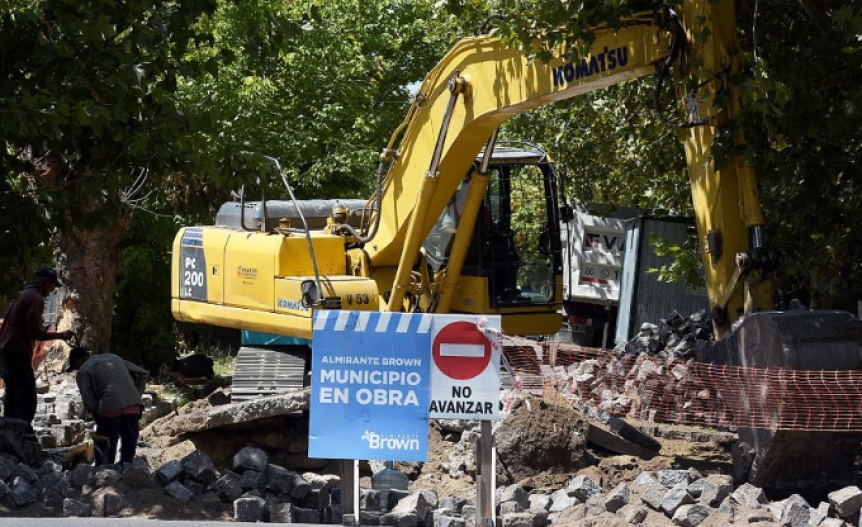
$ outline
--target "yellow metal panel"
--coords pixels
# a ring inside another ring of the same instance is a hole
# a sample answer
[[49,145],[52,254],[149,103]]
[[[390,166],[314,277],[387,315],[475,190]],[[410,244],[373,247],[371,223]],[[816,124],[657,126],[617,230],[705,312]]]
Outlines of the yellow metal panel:
[[462,275],[456,284],[451,304],[451,310],[469,313],[486,313],[492,311],[489,305],[488,290],[488,279],[483,277],[469,276]]
[[[541,334],[553,334],[558,332],[561,326],[562,318],[559,312],[561,305],[557,304],[537,306],[516,306],[499,309],[491,308],[489,304],[487,277],[463,276],[458,281],[452,303],[452,312],[501,314],[502,319],[503,331],[510,334],[524,335]],[[560,280],[557,280],[557,298],[561,298],[561,289]]]
[[[277,259],[275,276],[310,276],[314,274],[307,238],[303,235],[285,237],[277,236],[283,240],[277,253],[273,253]],[[346,275],[346,261],[344,241],[343,237],[312,231],[311,237],[319,275]]]
[[312,323],[310,317],[302,317],[285,314],[246,309],[231,306],[208,304],[203,302],[172,299],[172,312],[177,320],[189,322],[210,324],[225,327],[240,329],[245,329],[281,335],[311,339],[312,333]]
[[205,254],[207,267],[206,271],[207,275],[207,297],[209,302],[216,303],[224,303],[224,260],[225,248],[232,231],[225,229],[205,229],[203,233],[204,252]]
[[258,233],[235,232],[231,235],[225,248],[224,267],[224,300],[226,304],[247,308],[272,310],[274,305],[274,296],[273,285],[276,256],[279,252],[283,237]]

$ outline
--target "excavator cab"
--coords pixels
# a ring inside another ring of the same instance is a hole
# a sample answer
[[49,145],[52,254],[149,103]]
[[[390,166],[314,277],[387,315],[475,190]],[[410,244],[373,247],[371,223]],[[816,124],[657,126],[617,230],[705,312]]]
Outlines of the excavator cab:
[[[556,312],[561,302],[561,251],[559,229],[556,176],[553,166],[544,151],[534,146],[497,146],[487,170],[488,185],[476,218],[460,278],[460,285],[453,299],[453,310],[466,313],[534,314]],[[455,233],[470,219],[462,217],[472,179],[479,169],[484,152],[480,152],[475,163],[443,211],[423,244],[424,252],[432,273],[440,273],[446,269],[450,257]],[[559,317],[548,317],[552,324],[559,324]],[[534,328],[528,333],[541,333]]]

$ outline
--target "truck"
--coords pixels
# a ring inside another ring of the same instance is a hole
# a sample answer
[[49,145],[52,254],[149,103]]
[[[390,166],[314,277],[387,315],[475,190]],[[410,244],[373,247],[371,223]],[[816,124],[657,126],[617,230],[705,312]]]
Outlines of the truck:
[[[295,354],[309,357],[314,313],[321,310],[483,314],[500,314],[503,333],[520,335],[553,334],[559,330],[562,305],[562,270],[556,177],[547,159],[535,158],[523,163],[492,165],[505,157],[503,149],[495,160],[499,127],[511,116],[638,77],[658,75],[657,92],[673,74],[685,77],[677,97],[686,120],[677,127],[685,149],[714,334],[722,345],[712,358],[742,367],[816,369],[826,364],[834,370],[859,367],[860,321],[844,312],[778,313],[772,310],[769,275],[776,262],[761,233],[764,223],[752,165],[736,155],[718,162],[712,157],[712,141],[738,113],[738,49],[734,0],[683,0],[678,9],[637,14],[615,27],[595,27],[592,40],[575,59],[560,49],[550,61],[535,60],[490,34],[461,39],[424,78],[404,120],[380,154],[375,192],[361,209],[359,227],[349,224],[347,208],[335,205],[322,228],[311,228],[286,179],[284,183],[296,210],[296,219],[271,222],[264,202],[256,222],[241,215],[241,226],[200,226],[181,228],[175,238],[172,256],[172,312],[177,319],[279,335],[297,340]],[[834,435],[794,430],[740,428],[740,460],[750,481],[765,487],[795,478],[804,466],[813,475],[851,469],[862,435],[850,430],[836,443]],[[741,128],[734,128],[736,142],[745,142]],[[757,411],[776,412],[787,408],[764,408]]]
[[689,232],[693,227],[693,218],[677,216],[656,216],[633,208],[587,203],[564,204],[563,223],[561,227],[563,274],[563,303],[566,315],[560,335],[561,342],[597,348],[612,348],[633,338],[643,323],[658,321],[676,311],[687,315],[708,308],[706,289],[690,287],[683,283],[660,281],[654,270],[672,263],[671,258],[658,255],[651,243],[653,237],[683,246],[691,236]]
[[569,212],[564,214],[564,220],[561,228],[563,273],[563,302],[566,318],[561,336],[563,340],[585,346],[606,348],[612,346],[611,339],[615,332],[618,315],[625,243],[625,219],[636,217],[637,211],[630,209],[601,212],[589,204],[567,204]]

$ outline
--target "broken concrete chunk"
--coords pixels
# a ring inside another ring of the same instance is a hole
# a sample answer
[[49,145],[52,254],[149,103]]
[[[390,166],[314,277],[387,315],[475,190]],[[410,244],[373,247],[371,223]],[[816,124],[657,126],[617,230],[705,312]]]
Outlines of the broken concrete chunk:
[[4,503],[13,508],[19,508],[37,502],[39,498],[39,492],[21,476],[15,476],[4,499]]
[[717,478],[710,476],[699,480],[701,483],[699,501],[703,504],[712,507],[718,507],[725,498],[730,494],[733,489],[731,483],[724,480],[724,478]]
[[204,485],[208,485],[217,479],[218,475],[217,471],[211,459],[206,454],[199,450],[196,450],[186,456],[181,460],[182,466],[186,474]]
[[12,472],[12,477],[20,477],[30,484],[34,483],[38,480],[38,476],[34,470],[29,466],[23,463],[18,463],[15,467]]
[[305,478],[300,474],[295,472],[291,472],[292,483],[291,486],[290,494],[293,498],[302,499],[306,497],[311,490],[311,486]]
[[598,483],[586,476],[576,476],[568,485],[566,489],[569,496],[575,497],[584,502],[588,500],[591,497],[601,493],[601,488]]
[[171,460],[163,465],[156,471],[155,476],[156,479],[161,485],[166,486],[171,483],[176,482],[183,474],[184,470],[181,461],[177,460]]
[[92,486],[95,481],[95,467],[85,464],[78,464],[71,472],[71,476],[70,480],[72,487],[81,488],[87,485]]
[[513,501],[509,501],[497,504],[497,513],[500,515],[505,515],[505,514],[522,512],[525,510],[517,502]]
[[312,509],[298,507],[294,507],[293,510],[294,522],[299,523],[306,523],[317,524],[321,522],[321,515],[320,511]]
[[757,507],[768,502],[768,500],[763,490],[749,483],[745,483],[738,487],[730,496],[732,500],[741,505],[753,508]]
[[681,483],[668,490],[662,499],[660,507],[669,517],[673,517],[678,509],[685,505],[695,504],[695,499],[687,492],[687,483]]
[[710,514],[710,510],[705,506],[697,504],[690,505],[684,505],[678,508],[671,519],[677,525],[684,527],[696,527],[702,523]]
[[839,517],[846,519],[850,518],[862,508],[862,491],[856,486],[849,486],[830,493],[829,492],[828,497],[829,502],[836,512]]
[[498,503],[511,502],[515,502],[520,506],[522,510],[528,509],[530,507],[529,500],[529,494],[519,485],[513,484],[501,488],[499,493],[496,498]]
[[688,471],[682,470],[673,470],[669,469],[667,470],[660,470],[656,472],[656,476],[660,484],[667,488],[671,488],[681,483],[688,485],[690,481]]
[[183,503],[190,501],[194,496],[193,492],[186,487],[181,483],[177,481],[173,481],[166,486],[164,490],[167,494]]
[[62,493],[54,489],[43,489],[41,497],[41,501],[47,508],[56,509],[62,509],[65,498]]
[[533,527],[535,523],[534,514],[527,512],[516,512],[514,513],[504,514],[501,518],[501,523],[502,527]]
[[647,485],[640,489],[640,497],[643,502],[654,510],[661,510],[661,503],[668,491],[665,487],[657,483],[651,485]]
[[242,495],[242,490],[239,484],[239,476],[232,472],[228,471],[215,482],[212,487],[222,502],[227,503],[232,503]]
[[625,483],[621,483],[616,487],[606,494],[603,504],[605,509],[609,512],[615,513],[624,506],[628,504],[630,499],[630,490]]
[[294,481],[293,472],[290,471],[278,465],[270,464],[265,469],[266,488],[273,491],[285,494],[289,494],[293,487]]
[[415,513],[409,512],[387,512],[379,517],[380,525],[396,527],[416,527],[418,524],[418,518]]
[[143,460],[137,459],[131,463],[125,463],[122,468],[123,480],[128,484],[131,489],[153,488],[153,478],[146,463]]
[[618,516],[622,517],[623,521],[630,525],[636,525],[641,523],[647,518],[647,510],[641,506],[629,504],[620,509],[617,513]]
[[414,513],[419,521],[424,520],[430,509],[424,496],[418,492],[414,492],[403,498],[392,508],[391,512],[395,513],[410,512]]
[[91,505],[75,499],[67,498],[63,502],[63,514],[67,517],[87,517],[91,516]]
[[95,480],[95,487],[98,488],[107,487],[115,484],[124,478],[119,470],[112,468],[97,468],[94,478]]
[[96,517],[111,517],[118,516],[125,506],[123,495],[119,493],[116,489],[109,487],[98,489],[92,496],[92,511]]
[[547,511],[550,507],[552,500],[549,495],[541,494],[530,494],[529,497],[529,505],[528,510],[545,510]]
[[244,491],[253,489],[264,490],[266,487],[266,480],[263,472],[261,472],[254,470],[246,470],[240,478],[239,483],[240,488]]
[[462,518],[450,515],[439,515],[435,514],[434,519],[433,527],[466,527],[466,522],[464,518]]
[[293,505],[289,503],[272,503],[269,507],[269,522],[274,523],[294,523],[293,510]]
[[237,499],[233,502],[234,508],[234,519],[238,522],[257,522],[262,521],[265,504],[265,500],[259,497],[242,497]]
[[636,479],[632,482],[632,486],[639,486],[657,484],[658,482],[652,471],[645,471],[640,473]]
[[264,472],[268,464],[268,459],[267,455],[262,449],[254,447],[245,447],[238,452],[233,458],[233,469],[241,474],[246,470],[255,470],[259,472]]

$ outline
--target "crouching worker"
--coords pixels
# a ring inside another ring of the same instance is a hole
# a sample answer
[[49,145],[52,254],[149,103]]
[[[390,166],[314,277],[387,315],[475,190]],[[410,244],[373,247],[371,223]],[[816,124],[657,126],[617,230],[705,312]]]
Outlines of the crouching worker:
[[91,355],[85,348],[75,347],[70,352],[68,371],[77,371],[76,379],[85,409],[95,416],[97,436],[101,436],[97,442],[96,457],[96,465],[115,463],[118,439],[121,443],[121,464],[134,461],[139,433],[139,422],[142,405],[141,395],[144,391],[149,374],[146,370],[110,353]]

